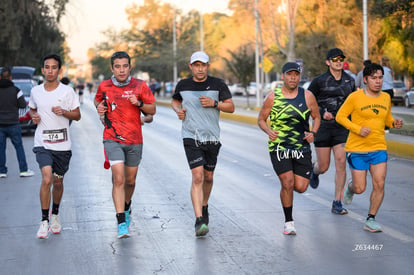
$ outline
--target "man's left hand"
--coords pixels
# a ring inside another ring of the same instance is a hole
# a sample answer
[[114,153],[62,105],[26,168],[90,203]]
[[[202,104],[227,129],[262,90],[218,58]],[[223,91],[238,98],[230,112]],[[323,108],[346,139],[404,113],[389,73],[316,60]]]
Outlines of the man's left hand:
[[395,119],[393,125],[394,123],[394,128],[400,129],[400,127],[401,129],[403,125],[403,121],[400,119]]
[[199,97],[201,105],[203,106],[201,107],[214,107],[214,103],[215,103],[214,99],[210,98],[211,97],[207,97],[203,95]]

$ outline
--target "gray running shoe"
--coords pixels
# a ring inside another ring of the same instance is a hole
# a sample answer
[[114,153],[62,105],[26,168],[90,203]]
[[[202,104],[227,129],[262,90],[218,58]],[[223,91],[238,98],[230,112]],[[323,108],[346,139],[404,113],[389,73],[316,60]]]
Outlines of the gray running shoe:
[[367,219],[364,226],[364,230],[366,230],[374,233],[378,232],[382,232],[381,226],[376,222],[374,218],[370,218],[368,219]]
[[349,190],[349,186],[352,182],[352,179],[349,179],[348,182],[347,186],[344,189],[343,196],[342,201],[343,199],[344,204],[348,205],[351,204],[353,197],[354,193]]

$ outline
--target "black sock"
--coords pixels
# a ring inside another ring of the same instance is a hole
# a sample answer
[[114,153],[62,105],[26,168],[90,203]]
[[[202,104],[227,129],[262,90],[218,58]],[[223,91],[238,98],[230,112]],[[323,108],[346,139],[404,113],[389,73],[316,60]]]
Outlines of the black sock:
[[119,225],[120,224],[125,222],[125,213],[123,212],[122,213],[118,213],[117,212],[116,217]]
[[52,214],[57,215],[58,215],[59,211],[59,204],[57,204],[53,203],[52,210]]
[[42,221],[49,221],[49,209],[42,209]]
[[370,219],[371,218],[375,219],[375,215],[369,214],[368,215],[368,216],[366,220]]
[[202,215],[205,216],[207,215],[208,211],[208,205],[204,206],[202,206]]
[[289,206],[291,207],[283,207],[283,209],[285,217],[285,222],[293,221],[292,213],[293,207],[294,206]]
[[130,205],[131,207],[132,199],[129,203],[125,202],[125,209],[124,210],[125,212],[130,211],[131,213],[130,209]]

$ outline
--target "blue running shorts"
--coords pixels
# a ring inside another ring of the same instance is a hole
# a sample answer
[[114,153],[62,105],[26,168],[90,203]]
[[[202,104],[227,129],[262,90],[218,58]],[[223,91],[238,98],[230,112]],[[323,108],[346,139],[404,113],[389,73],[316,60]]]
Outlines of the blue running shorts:
[[366,153],[348,153],[347,158],[348,163],[350,167],[351,168],[355,170],[368,170],[370,169],[370,165],[375,165],[380,163],[387,162],[388,158],[387,151],[383,150],[379,151],[377,151]]

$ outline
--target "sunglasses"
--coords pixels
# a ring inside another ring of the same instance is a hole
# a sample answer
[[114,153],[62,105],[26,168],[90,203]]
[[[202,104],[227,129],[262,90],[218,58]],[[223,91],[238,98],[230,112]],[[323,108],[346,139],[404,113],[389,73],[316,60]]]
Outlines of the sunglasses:
[[342,62],[346,59],[343,57],[340,56],[336,57],[329,59],[333,62],[339,62],[337,61]]

